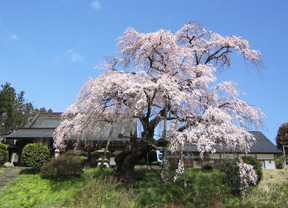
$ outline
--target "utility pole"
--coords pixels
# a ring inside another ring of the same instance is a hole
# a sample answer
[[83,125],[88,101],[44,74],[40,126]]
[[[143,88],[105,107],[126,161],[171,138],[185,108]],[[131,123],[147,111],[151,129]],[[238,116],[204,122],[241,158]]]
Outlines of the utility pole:
[[284,161],[285,168],[287,168],[287,158],[285,148],[287,148],[288,150],[288,145],[283,145],[283,149]]

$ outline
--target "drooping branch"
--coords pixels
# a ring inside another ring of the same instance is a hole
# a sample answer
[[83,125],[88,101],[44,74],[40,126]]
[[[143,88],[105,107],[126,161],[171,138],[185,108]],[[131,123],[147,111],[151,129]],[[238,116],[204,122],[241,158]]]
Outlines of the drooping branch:
[[242,38],[235,36],[223,37],[216,33],[207,31],[199,25],[185,24],[179,31],[174,34],[170,31],[160,30],[154,33],[143,34],[129,28],[119,40],[118,44],[120,57],[115,59],[118,65],[122,63],[124,67],[131,66],[127,71],[118,71],[115,64],[109,64],[105,65],[107,72],[94,79],[90,79],[81,90],[79,98],[65,114],[63,123],[59,126],[56,132],[55,145],[63,145],[64,141],[71,132],[76,133],[79,138],[83,138],[90,133],[101,128],[102,123],[117,122],[121,123],[122,120],[137,118],[142,130],[139,142],[131,141],[132,148],[119,156],[116,163],[124,180],[128,180],[126,174],[133,172],[135,163],[148,149],[148,145],[154,143],[155,131],[164,120],[164,129],[169,129],[166,135],[171,143],[169,147],[171,152],[181,151],[179,144],[183,145],[190,142],[197,142],[197,147],[201,154],[215,151],[216,144],[221,144],[227,148],[234,149],[239,147],[245,151],[249,150],[253,138],[244,128],[247,121],[259,126],[263,117],[261,110],[251,106],[239,99],[239,92],[233,82],[224,82],[216,84],[217,78],[216,73],[222,66],[226,67],[232,64],[231,53],[238,52],[249,62],[260,62],[260,52],[250,49],[249,42]]

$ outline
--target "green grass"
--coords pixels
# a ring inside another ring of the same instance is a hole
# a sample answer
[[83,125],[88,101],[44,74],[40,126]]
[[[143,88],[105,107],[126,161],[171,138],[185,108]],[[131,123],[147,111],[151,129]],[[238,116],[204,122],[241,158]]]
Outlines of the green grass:
[[[247,198],[243,200],[239,197],[232,194],[231,187],[224,183],[224,173],[216,169],[211,171],[207,171],[192,169],[187,170],[187,181],[188,189],[184,191],[183,184],[183,178],[181,178],[175,183],[171,182],[165,185],[161,180],[159,170],[150,170],[144,169],[136,170],[137,183],[133,186],[129,186],[124,184],[108,184],[107,180],[111,172],[111,169],[106,169],[103,175],[99,176],[99,169],[85,169],[84,173],[80,178],[76,178],[63,181],[57,180],[42,179],[38,174],[22,174],[15,180],[10,183],[0,191],[0,208],[35,207],[47,208],[70,207],[131,207],[198,207],[196,208],[207,207],[211,208],[224,207],[228,208],[237,207],[263,207],[267,208],[278,207],[288,207],[285,200],[288,194],[288,189],[287,185],[267,182],[267,178],[270,180],[271,176],[265,178],[265,172],[264,175],[265,187],[257,186],[249,190]],[[169,175],[171,181],[175,173],[171,171]]]
[[[183,178],[180,177],[175,184],[171,182],[165,185],[161,183],[160,176],[160,172],[155,170],[144,170],[137,172],[138,181],[135,185],[135,193],[141,194],[140,204],[143,206],[162,207],[170,204],[189,207],[213,207],[222,204],[230,198],[235,197],[231,193],[231,189],[228,185],[223,182],[224,180],[225,174],[219,170],[205,171],[195,169],[191,169],[187,171],[187,185],[189,189],[185,190],[183,184]],[[170,171],[170,181],[173,181],[174,172]]]
[[39,174],[22,174],[15,180],[10,183],[0,191],[0,202],[1,208],[18,208],[39,207],[43,208],[50,207],[122,207],[137,207],[133,205],[137,202],[137,196],[132,192],[127,192],[126,188],[121,187],[120,184],[113,184],[107,185],[105,178],[110,174],[110,170],[106,171],[102,177],[99,177],[99,171],[96,169],[87,169],[82,176],[83,177],[66,180],[56,180],[42,179]]
[[0,174],[5,170],[4,166],[2,167],[0,167]]
[[0,191],[0,203],[2,208],[20,207],[48,207],[52,206],[56,204],[63,204],[68,197],[74,193],[77,186],[82,181],[76,180],[72,180],[60,182],[56,182],[44,179],[43,179],[37,174],[35,175],[21,175],[15,180],[9,183],[4,189]]

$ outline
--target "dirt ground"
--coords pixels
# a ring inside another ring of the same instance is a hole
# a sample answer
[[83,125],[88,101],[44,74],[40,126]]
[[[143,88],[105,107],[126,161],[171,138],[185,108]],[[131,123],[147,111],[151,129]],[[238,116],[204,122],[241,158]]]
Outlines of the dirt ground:
[[18,176],[22,170],[27,169],[26,167],[12,167],[10,168],[0,168],[0,189],[1,189],[5,186],[11,181],[18,177]]

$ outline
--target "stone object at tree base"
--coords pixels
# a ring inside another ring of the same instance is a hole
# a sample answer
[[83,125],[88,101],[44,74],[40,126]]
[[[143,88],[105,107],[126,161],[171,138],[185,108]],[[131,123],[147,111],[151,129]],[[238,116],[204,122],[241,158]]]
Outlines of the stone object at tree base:
[[7,168],[15,167],[14,166],[12,163],[8,162],[7,162],[3,165]]

